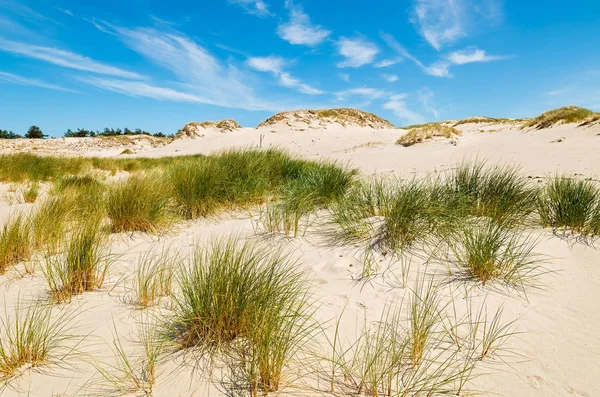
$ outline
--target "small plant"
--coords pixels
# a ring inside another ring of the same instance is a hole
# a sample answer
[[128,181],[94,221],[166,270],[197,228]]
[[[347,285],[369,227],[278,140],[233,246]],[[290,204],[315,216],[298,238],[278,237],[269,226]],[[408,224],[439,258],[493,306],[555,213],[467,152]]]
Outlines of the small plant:
[[156,305],[161,297],[171,296],[173,287],[174,273],[179,266],[181,260],[176,256],[172,256],[165,250],[156,257],[150,250],[140,257],[139,264],[135,271],[133,283],[133,289],[135,296],[135,303],[142,307],[148,307]]
[[512,287],[524,288],[534,284],[535,280],[543,273],[541,257],[533,252],[537,242],[529,235],[522,232],[514,232],[507,228],[492,221],[485,221],[478,224],[464,225],[461,230],[448,237],[448,244],[450,248],[450,254],[447,260],[463,271],[466,277],[479,281],[484,285],[491,281],[498,280],[503,282]]
[[10,267],[15,265],[20,262],[27,260],[31,257],[31,246],[30,225],[22,214],[9,220],[0,231],[0,274],[2,274]]
[[440,321],[440,305],[438,293],[435,285],[431,282],[425,286],[423,280],[417,283],[416,287],[410,295],[410,313],[409,342],[410,360],[414,366],[418,366],[422,361],[426,350],[436,326]]
[[24,309],[22,303],[18,302],[12,315],[6,312],[4,318],[0,320],[0,383],[7,382],[29,367],[37,367],[48,364],[54,360],[59,361],[64,358],[64,354],[57,358],[58,354],[64,347],[66,354],[69,350],[63,344],[73,337],[68,334],[68,327],[72,324],[73,316],[67,313],[54,315],[51,307],[36,303]]
[[23,191],[23,198],[26,203],[33,203],[37,200],[39,193],[40,186],[38,182],[32,182],[28,187],[28,188]]
[[600,189],[592,181],[580,180],[561,176],[557,176],[550,179],[539,195],[538,204],[538,211],[540,215],[542,225],[548,227],[570,229],[573,233],[594,234],[600,230]]
[[446,184],[450,191],[464,201],[467,210],[474,216],[483,216],[493,218],[496,222],[508,225],[517,225],[526,223],[530,216],[536,210],[536,192],[529,184],[528,179],[520,175],[520,171],[517,167],[501,166],[488,167],[485,162],[463,162],[447,176]]
[[102,287],[108,270],[112,260],[104,246],[106,242],[106,235],[102,230],[99,221],[92,219],[85,224],[79,226],[70,237],[70,241],[66,245],[66,253],[58,255],[46,254],[42,268],[51,296],[58,303],[71,301],[72,296],[89,291],[94,291]]
[[311,328],[309,323],[311,312],[307,294],[307,286],[302,273],[298,272],[296,263],[286,258],[287,254],[272,250],[266,250],[251,243],[238,244],[234,238],[226,240],[215,240],[209,248],[199,248],[189,265],[183,268],[179,281],[180,296],[176,298],[177,311],[173,320],[166,325],[167,335],[172,335],[181,348],[192,348],[212,356],[222,353],[233,352],[247,375],[250,393],[255,397],[261,389],[265,394],[280,388],[284,367],[307,341]]
[[170,194],[161,174],[148,174],[143,176],[133,175],[126,180],[110,187],[106,201],[107,214],[110,219],[113,232],[129,232],[138,231],[151,233],[156,232],[170,224],[173,219]]
[[116,360],[116,364],[106,364],[96,365],[97,370],[99,371],[108,387],[102,387],[101,392],[105,395],[112,395],[119,396],[133,394],[138,395],[140,393],[147,396],[152,396],[153,389],[156,382],[158,361],[161,355],[164,351],[164,340],[160,338],[154,325],[146,323],[142,323],[139,327],[138,332],[143,351],[142,355],[136,354],[136,356],[127,353],[115,328],[113,335],[113,352]]
[[436,123],[432,123],[412,128],[404,135],[397,140],[396,144],[406,147],[429,140],[435,137],[453,138],[462,135],[462,132],[452,127]]
[[46,249],[47,252],[57,252],[62,242],[67,231],[72,214],[70,202],[63,197],[57,196],[51,196],[43,201],[29,219],[33,249]]

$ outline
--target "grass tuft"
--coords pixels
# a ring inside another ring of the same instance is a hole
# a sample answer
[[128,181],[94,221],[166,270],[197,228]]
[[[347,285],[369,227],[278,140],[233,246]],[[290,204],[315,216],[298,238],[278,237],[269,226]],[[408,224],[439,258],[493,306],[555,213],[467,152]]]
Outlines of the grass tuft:
[[432,139],[435,137],[452,138],[462,135],[461,131],[449,126],[441,124],[433,123],[410,129],[407,133],[399,138],[396,142],[396,144],[406,147]]
[[52,298],[58,303],[69,302],[73,296],[89,291],[94,291],[102,287],[108,270],[112,260],[105,247],[107,237],[98,220],[90,219],[87,223],[79,226],[70,237],[70,241],[66,245],[66,252],[58,255],[47,253],[44,259],[42,270]]
[[586,234],[598,234],[600,230],[600,190],[594,182],[585,180],[579,180],[562,176],[556,176],[549,179],[539,195],[538,204],[538,210],[543,226],[550,227],[557,229],[562,228],[567,229],[574,233]]
[[8,268],[15,265],[20,262],[27,260],[31,257],[31,246],[30,225],[24,215],[19,215],[9,220],[3,226],[0,232],[0,274],[4,274]]
[[539,129],[548,128],[556,124],[571,123],[583,123],[598,115],[589,109],[582,108],[575,106],[566,106],[560,108],[547,111],[538,116],[523,123],[522,128],[534,127],[534,128]]
[[133,282],[133,289],[135,297],[135,303],[142,307],[149,307],[157,305],[161,297],[166,297],[171,296],[173,292],[174,272],[179,268],[180,260],[178,256],[171,255],[165,250],[157,256],[150,251],[147,252],[140,257],[139,264],[135,271]]
[[199,248],[188,267],[183,268],[179,281],[180,296],[176,297],[177,311],[172,323],[167,324],[167,331],[182,348],[193,348],[212,357],[221,353],[234,352],[246,374],[250,392],[255,397],[261,389],[264,393],[279,390],[284,368],[307,340],[310,330],[309,322],[311,310],[308,302],[307,287],[303,274],[297,270],[298,265],[287,258],[288,254],[260,247],[250,242],[239,244],[233,237],[227,240],[216,240],[207,248]]

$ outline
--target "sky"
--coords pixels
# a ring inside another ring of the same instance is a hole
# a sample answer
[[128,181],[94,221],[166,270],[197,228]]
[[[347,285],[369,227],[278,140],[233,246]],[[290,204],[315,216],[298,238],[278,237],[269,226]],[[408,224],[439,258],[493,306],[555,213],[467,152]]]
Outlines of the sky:
[[69,0],[0,0],[0,128],[23,134],[34,123],[50,136],[61,136],[67,129],[140,128],[153,132],[174,133],[187,122],[233,118],[245,126],[254,126],[274,113],[285,110],[342,107],[354,107],[373,112],[397,125],[476,116],[528,118],[549,109],[572,104],[600,111],[600,4],[597,0],[545,1],[511,0],[281,0],[115,0],[93,1]]

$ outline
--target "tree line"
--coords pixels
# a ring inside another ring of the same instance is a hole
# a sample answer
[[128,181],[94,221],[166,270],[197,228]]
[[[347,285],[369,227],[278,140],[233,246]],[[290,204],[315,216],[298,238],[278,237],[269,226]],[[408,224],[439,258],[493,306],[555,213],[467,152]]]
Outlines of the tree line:
[[[64,137],[85,137],[108,136],[137,135],[144,135],[165,138],[170,138],[174,137],[174,134],[165,134],[161,132],[151,133],[141,129],[132,130],[128,128],[120,129],[106,128],[100,132],[100,130],[94,131],[80,128],[74,131],[69,129],[64,133]],[[0,139],[17,139],[21,138],[38,139],[43,139],[47,137],[39,127],[34,125],[29,128],[29,129],[23,136],[8,130],[0,130]]]

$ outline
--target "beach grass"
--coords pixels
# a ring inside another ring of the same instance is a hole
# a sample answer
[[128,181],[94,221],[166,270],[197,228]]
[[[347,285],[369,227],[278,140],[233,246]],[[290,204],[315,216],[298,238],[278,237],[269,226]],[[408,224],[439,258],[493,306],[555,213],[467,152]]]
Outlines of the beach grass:
[[32,253],[31,242],[30,225],[25,215],[22,214],[14,216],[5,223],[0,230],[0,274],[5,273],[7,269],[23,261],[30,259]]
[[297,263],[289,258],[289,254],[265,247],[260,247],[250,242],[240,243],[234,238],[214,240],[208,247],[199,247],[188,266],[183,267],[178,280],[180,293],[176,298],[176,315],[164,327],[181,349],[192,348],[199,352],[213,356],[234,352],[247,376],[247,382],[250,393],[255,396],[261,391],[267,393],[278,390],[283,374],[284,366],[291,360],[306,341],[309,334],[311,311],[306,280]]
[[536,117],[526,121],[522,124],[522,128],[527,128],[532,127],[538,129],[548,128],[556,124],[571,123],[584,123],[597,115],[591,110],[575,106],[567,106],[547,111]]
[[405,134],[396,141],[396,144],[406,147],[432,139],[435,137],[452,138],[462,135],[462,132],[452,127],[437,123],[432,123],[412,128]]

